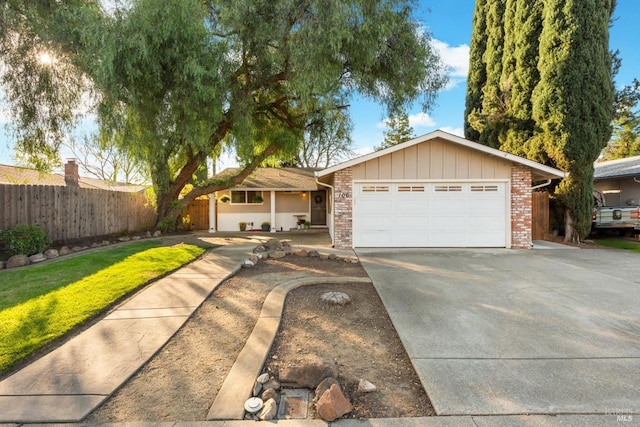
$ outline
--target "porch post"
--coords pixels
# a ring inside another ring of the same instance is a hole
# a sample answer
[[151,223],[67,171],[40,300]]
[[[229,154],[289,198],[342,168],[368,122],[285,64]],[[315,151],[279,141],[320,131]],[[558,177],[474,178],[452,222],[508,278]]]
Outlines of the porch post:
[[275,208],[276,202],[275,191],[271,190],[273,191],[270,191],[270,214],[271,232],[276,232],[276,213]]
[[216,231],[216,199],[215,194],[210,194],[208,195],[209,201],[209,233],[215,233]]

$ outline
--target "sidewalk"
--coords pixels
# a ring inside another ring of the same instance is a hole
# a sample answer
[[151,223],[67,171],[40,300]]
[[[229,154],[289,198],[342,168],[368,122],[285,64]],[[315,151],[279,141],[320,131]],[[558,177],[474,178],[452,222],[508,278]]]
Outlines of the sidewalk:
[[161,279],[134,296],[88,329],[45,356],[0,382],[0,423],[79,422],[105,400],[122,384],[126,381],[172,337],[207,297],[222,281],[240,268],[241,263],[255,247],[255,243],[226,245],[209,252],[202,258]]

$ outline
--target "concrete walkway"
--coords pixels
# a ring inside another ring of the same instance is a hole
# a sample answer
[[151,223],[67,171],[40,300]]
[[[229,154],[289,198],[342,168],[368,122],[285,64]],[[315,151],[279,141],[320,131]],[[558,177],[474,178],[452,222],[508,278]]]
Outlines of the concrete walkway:
[[105,400],[122,384],[126,381],[170,339],[215,288],[226,278],[236,272],[256,244],[248,243],[220,247],[207,253],[200,259],[161,279],[137,294],[92,326],[53,351],[0,382],[0,423],[79,422]]

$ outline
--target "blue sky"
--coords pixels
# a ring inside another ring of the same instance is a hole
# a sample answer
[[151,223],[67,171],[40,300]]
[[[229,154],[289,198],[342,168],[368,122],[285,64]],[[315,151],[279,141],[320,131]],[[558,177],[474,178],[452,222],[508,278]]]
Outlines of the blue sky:
[[[450,65],[450,83],[447,89],[440,93],[433,109],[426,114],[422,113],[418,104],[410,110],[410,121],[416,135],[420,135],[437,129],[441,129],[454,133],[462,134],[468,56],[474,0],[420,0],[416,16],[430,32],[437,48],[446,64]],[[640,26],[637,21],[640,16],[640,0],[618,0],[615,16],[616,20],[610,32],[610,48],[614,50],[619,49],[623,60],[622,67],[617,78],[617,86],[623,86],[630,83],[635,78],[640,78],[640,50],[637,46],[640,36]],[[350,111],[354,125],[354,131],[352,135],[356,150],[360,155],[369,152],[383,140],[384,120],[383,110],[379,105],[356,97],[351,103]],[[0,164],[13,164],[12,140],[0,128]],[[0,107],[0,126],[7,122],[6,115]],[[227,158],[222,166],[230,166],[233,162]]]

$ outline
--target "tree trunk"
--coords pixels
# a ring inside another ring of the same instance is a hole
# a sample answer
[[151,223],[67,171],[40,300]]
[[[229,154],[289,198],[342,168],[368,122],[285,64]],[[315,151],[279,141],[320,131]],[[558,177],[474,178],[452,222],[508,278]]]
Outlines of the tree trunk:
[[565,209],[565,233],[564,242],[572,244],[580,244],[580,236],[578,230],[574,226],[575,221],[573,217],[572,213],[569,209]]

